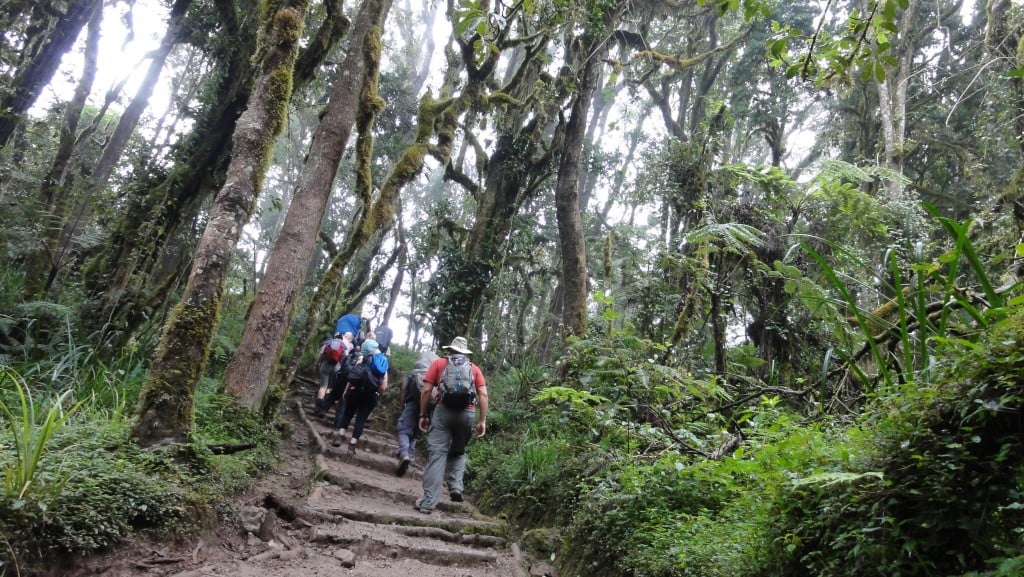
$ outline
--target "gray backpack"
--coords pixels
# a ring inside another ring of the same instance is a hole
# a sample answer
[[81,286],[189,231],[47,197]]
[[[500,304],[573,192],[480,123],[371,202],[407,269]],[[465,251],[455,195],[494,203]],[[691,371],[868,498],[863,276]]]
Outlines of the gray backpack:
[[445,407],[454,410],[466,410],[470,404],[476,403],[476,391],[473,378],[472,363],[467,360],[457,367],[450,360],[442,373],[439,384],[441,392],[440,401]]

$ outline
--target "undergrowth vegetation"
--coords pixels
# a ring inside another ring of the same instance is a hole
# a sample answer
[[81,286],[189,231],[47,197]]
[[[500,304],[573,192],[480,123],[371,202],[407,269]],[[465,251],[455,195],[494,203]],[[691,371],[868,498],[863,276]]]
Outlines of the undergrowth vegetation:
[[[745,380],[663,364],[663,346],[633,336],[629,326],[598,332],[574,343],[547,373],[508,375],[491,385],[496,428],[492,442],[473,444],[474,488],[484,506],[504,513],[527,530],[545,526],[549,538],[523,541],[569,575],[649,577],[777,576],[847,577],[869,575],[998,577],[1021,574],[1024,569],[1024,434],[1024,311],[1009,284],[997,290],[967,237],[967,226],[939,219],[953,241],[948,251],[931,263],[920,253],[910,256],[885,255],[892,283],[885,306],[861,307],[851,276],[835,274],[827,257],[807,243],[802,246],[822,270],[825,283],[815,283],[784,263],[774,264],[792,296],[833,328],[835,338],[816,383],[808,377],[751,394]],[[900,278],[901,266],[915,273]],[[833,246],[828,254],[844,256]]]
[[[0,467],[4,482],[0,500],[0,545],[3,551],[0,574],[19,574],[41,562],[52,563],[55,557],[100,551],[123,542],[140,529],[185,534],[227,513],[219,510],[224,495],[245,488],[257,473],[273,464],[277,435],[275,429],[215,392],[215,380],[205,380],[197,397],[196,426],[186,460],[170,452],[142,451],[130,441],[130,411],[142,373],[140,357],[126,357],[115,365],[74,361],[75,371],[66,370],[69,361],[57,354],[51,362],[35,361],[21,371],[5,364],[0,371],[0,407],[3,417],[0,432]],[[231,455],[215,455],[209,447],[254,442],[254,448]]]

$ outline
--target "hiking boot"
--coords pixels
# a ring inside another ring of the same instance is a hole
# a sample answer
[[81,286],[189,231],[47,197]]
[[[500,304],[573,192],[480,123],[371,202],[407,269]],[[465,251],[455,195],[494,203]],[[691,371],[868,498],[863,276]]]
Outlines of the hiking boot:
[[452,502],[463,502],[464,498],[462,493],[458,491],[454,491],[450,493],[450,498]]
[[351,443],[348,445],[348,449],[347,451],[349,455],[355,455],[356,453],[357,446],[355,443]]
[[403,477],[406,473],[411,462],[410,456],[402,454],[398,467],[396,471],[396,476]]
[[345,435],[334,433],[332,433],[333,437],[331,444],[334,447],[341,447],[345,439]]
[[429,515],[433,511],[429,509],[424,509],[421,505],[423,500],[422,496],[421,498],[417,499],[414,506],[417,511],[423,514]]

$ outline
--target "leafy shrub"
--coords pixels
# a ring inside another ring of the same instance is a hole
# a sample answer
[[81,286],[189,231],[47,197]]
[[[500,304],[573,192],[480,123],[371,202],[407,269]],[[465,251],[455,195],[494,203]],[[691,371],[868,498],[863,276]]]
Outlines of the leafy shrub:
[[158,482],[145,470],[143,461],[138,454],[131,460],[125,459],[126,455],[109,455],[105,458],[87,458],[79,452],[74,457],[75,475],[70,479],[43,526],[39,528],[39,534],[50,546],[59,550],[81,552],[99,550],[123,541],[137,529],[171,523],[183,516],[181,493],[169,483]]
[[498,509],[521,524],[528,525],[538,524],[545,525],[558,521],[573,508],[577,493],[576,479],[580,477],[583,464],[573,447],[566,439],[542,433],[540,429],[530,429],[517,438],[507,434],[499,440],[488,443],[471,443],[469,450],[469,458],[473,465],[468,476],[480,505],[486,508]]
[[682,452],[705,449],[711,443],[716,443],[718,434],[726,421],[708,408],[719,402],[725,402],[727,394],[714,379],[696,379],[684,370],[659,362],[664,353],[664,346],[620,332],[615,332],[605,337],[572,342],[561,361],[563,375],[533,398],[534,404],[558,427],[571,430],[583,440],[601,443],[603,447],[641,453],[653,453],[668,449]]
[[52,437],[51,443],[40,459],[35,491],[19,500],[8,494],[0,500],[0,532],[6,535],[16,556],[42,556],[49,551],[76,553],[94,551],[122,541],[137,528],[165,523],[181,517],[181,498],[174,486],[154,475],[153,457],[134,449],[127,442],[128,427],[125,422],[103,421],[71,422]]
[[[192,436],[190,469],[182,472],[190,486],[206,499],[213,500],[224,494],[242,489],[258,474],[271,468],[275,461],[275,451],[279,437],[272,424],[266,423],[255,413],[241,407],[231,397],[207,391],[197,395],[195,427]],[[210,451],[209,446],[225,446],[247,444],[255,445],[249,449],[229,454],[215,455]],[[207,389],[214,387],[214,381],[204,380],[202,388]]]
[[[867,572],[890,575],[931,575],[999,574],[1014,566],[1024,550],[1024,506],[1020,499],[1024,473],[1024,428],[1018,415],[1024,405],[1024,356],[1020,345],[1024,340],[1024,312],[1019,312],[993,330],[984,346],[968,348],[970,352],[947,366],[948,373],[939,385],[905,386],[897,395],[878,399],[877,417],[868,419],[877,449],[872,463],[853,469],[844,482],[815,482],[796,485],[779,495],[779,522],[774,538],[785,546],[777,560],[778,575],[858,576]],[[881,476],[866,474],[876,468]]]
[[766,520],[765,502],[756,486],[736,483],[732,466],[711,462],[696,466],[680,455],[668,454],[651,463],[617,463],[607,477],[596,482],[581,499],[562,553],[563,565],[573,575],[631,575],[646,577],[686,575],[743,575],[751,569],[749,559]]
[[[174,459],[174,455],[140,450],[130,442],[128,422],[119,411],[107,411],[93,401],[52,432],[44,450],[40,451],[30,490],[19,498],[19,492],[0,495],[0,533],[6,540],[9,554],[19,566],[43,559],[52,552],[75,554],[93,552],[124,541],[139,529],[154,528],[161,531],[186,530],[211,517],[224,495],[246,487],[257,473],[273,464],[276,430],[226,397],[203,391],[197,397],[197,422],[190,461],[183,463]],[[255,442],[253,449],[227,455],[214,455],[208,445],[227,445]],[[13,471],[15,451],[0,450],[0,469]],[[0,433],[0,447],[12,446],[13,438],[9,431]],[[214,384],[203,382],[205,389]]]

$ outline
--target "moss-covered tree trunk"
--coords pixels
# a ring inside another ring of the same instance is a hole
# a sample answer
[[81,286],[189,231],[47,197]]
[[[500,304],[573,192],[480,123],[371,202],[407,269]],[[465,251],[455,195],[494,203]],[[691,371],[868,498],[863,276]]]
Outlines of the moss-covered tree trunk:
[[[604,34],[597,30],[588,30],[574,52],[571,64],[576,74],[569,116],[565,130],[564,143],[559,163],[557,180],[555,186],[555,203],[561,254],[561,279],[563,294],[561,317],[565,336],[583,336],[587,327],[587,304],[589,292],[586,255],[586,247],[579,198],[580,167],[590,104],[598,83],[600,60],[596,54],[604,51]],[[615,7],[606,12],[604,25],[610,27],[617,21],[619,8]]]
[[[252,55],[256,48],[256,23],[250,18],[236,19],[236,12],[251,14],[257,3],[245,0],[237,2],[218,1],[216,16],[231,33],[229,37],[215,37],[207,47],[217,64],[200,92],[209,94],[191,132],[173,153],[174,167],[169,174],[139,175],[127,192],[126,204],[107,241],[85,264],[82,282],[91,298],[83,304],[81,315],[85,331],[108,343],[113,334],[129,337],[143,319],[151,317],[154,309],[164,304],[158,293],[152,293],[150,273],[166,248],[174,245],[167,240],[177,234],[181,226],[194,220],[202,204],[217,192],[222,184],[237,120],[248,103],[254,77]],[[189,18],[202,18],[203,14],[192,15],[190,10]]]
[[356,19],[344,67],[320,125],[314,135],[309,154],[279,236],[268,258],[266,273],[258,288],[237,353],[229,365],[224,380],[225,391],[251,410],[262,407],[276,363],[279,359],[294,311],[298,291],[315,247],[318,234],[340,160],[356,117],[358,95],[366,93],[368,84],[372,85],[373,99],[378,100],[375,94],[380,55],[380,27],[390,1],[373,0],[364,2]]
[[[468,185],[477,201],[471,230],[456,252],[442,262],[437,278],[444,279],[436,288],[433,331],[436,342],[447,343],[455,336],[472,334],[476,328],[473,324],[483,306],[491,282],[502,270],[515,220],[520,208],[541,190],[540,184],[550,176],[553,164],[551,128],[558,104],[558,94],[536,89],[548,41],[542,38],[524,50],[516,68],[508,73],[511,79],[500,91],[508,99],[494,124],[498,130],[494,151],[481,165],[485,167],[483,189],[477,190]],[[472,182],[471,178],[455,174],[453,180],[464,183]],[[459,166],[449,167],[449,173],[461,170]]]
[[[72,47],[82,30],[92,17],[95,11],[102,8],[102,0],[71,0],[64,6],[50,6],[49,14],[56,14],[56,20],[47,32],[45,41],[40,43],[40,49],[22,66],[13,73],[14,78],[12,84],[0,93],[0,149],[6,146],[23,116],[35,102],[45,86],[49,83],[60,65],[62,58]],[[35,38],[29,38],[32,43],[40,42]]]
[[[398,160],[381,187],[381,191],[375,202],[371,202],[368,162],[363,165],[363,176],[357,176],[357,190],[361,196],[360,201],[364,208],[357,223],[352,228],[344,246],[332,260],[308,307],[306,325],[300,332],[288,363],[284,366],[282,379],[286,381],[293,379],[304,352],[314,337],[317,329],[332,304],[331,300],[342,283],[342,273],[350,264],[355,256],[365,250],[373,241],[390,231],[394,224],[400,193],[403,187],[414,179],[422,169],[424,160],[430,149],[429,143],[435,116],[446,104],[434,101],[428,93],[421,99],[417,132],[414,143],[407,148]],[[351,300],[342,307],[346,311],[352,303],[361,299],[351,292],[345,296]],[[371,98],[377,98],[375,90]]]
[[308,0],[283,0],[266,4],[262,16],[257,53],[254,58],[258,75],[248,107],[241,116],[234,134],[232,153],[225,183],[214,201],[207,226],[196,252],[190,276],[180,303],[174,308],[163,330],[154,361],[140,398],[139,415],[132,433],[137,442],[148,447],[186,442],[193,422],[195,388],[207,364],[211,342],[218,322],[223,289],[234,249],[244,226],[250,220],[270,158],[275,138],[283,129],[292,89],[292,76]]
[[[176,0],[171,9],[167,28],[159,48],[151,53],[152,60],[145,76],[137,91],[135,96],[118,119],[115,129],[105,143],[101,156],[91,166],[88,182],[81,185],[74,208],[63,221],[56,244],[57,249],[52,256],[52,271],[47,284],[52,283],[59,269],[68,265],[77,249],[80,235],[93,223],[92,216],[102,190],[107,187],[111,175],[124,155],[129,141],[149,103],[151,97],[172,49],[178,44],[182,20],[192,0]],[[108,290],[106,296],[123,294],[121,290]],[[99,318],[111,318],[106,312],[99,314]]]

